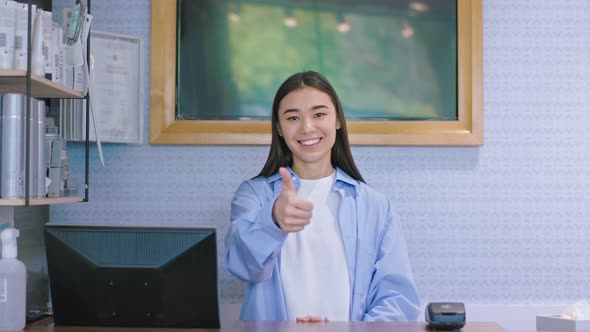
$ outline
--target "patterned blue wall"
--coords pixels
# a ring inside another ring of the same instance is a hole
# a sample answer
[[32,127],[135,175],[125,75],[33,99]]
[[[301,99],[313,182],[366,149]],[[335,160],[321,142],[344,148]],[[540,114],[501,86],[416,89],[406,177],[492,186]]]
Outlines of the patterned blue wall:
[[[368,183],[391,198],[402,218],[418,288],[424,300],[454,300],[483,304],[568,304],[581,297],[590,296],[590,221],[590,58],[590,2],[585,0],[551,1],[507,0],[484,0],[484,110],[485,144],[481,147],[353,147],[354,156]],[[51,206],[51,222],[116,224],[120,225],[213,225],[218,227],[220,259],[224,250],[223,239],[229,222],[228,211],[233,193],[241,181],[256,174],[265,160],[268,147],[144,146],[108,145],[104,147],[106,167],[100,166],[95,147],[91,152],[90,202]],[[142,37],[145,68],[144,96],[145,142],[148,142],[149,92],[150,0],[113,1],[93,1],[93,29]],[[220,266],[220,280],[222,303],[240,303],[244,287]],[[70,146],[73,165],[83,165],[83,152],[79,146]],[[54,9],[59,12],[68,1],[54,1]]]

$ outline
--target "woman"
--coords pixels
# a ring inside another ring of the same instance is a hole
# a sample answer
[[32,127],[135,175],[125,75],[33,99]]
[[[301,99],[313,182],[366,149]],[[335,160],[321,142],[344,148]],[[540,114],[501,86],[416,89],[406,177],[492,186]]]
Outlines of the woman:
[[419,308],[419,300],[415,286],[400,223],[388,200],[365,183],[352,158],[342,106],[331,84],[319,72],[307,71],[290,76],[278,89],[272,107],[272,140],[269,156],[259,176],[242,183],[235,194],[231,209],[231,226],[226,237],[226,266],[231,273],[248,283],[240,315],[242,320],[287,320],[310,321],[330,320],[373,321],[397,321],[416,320]]

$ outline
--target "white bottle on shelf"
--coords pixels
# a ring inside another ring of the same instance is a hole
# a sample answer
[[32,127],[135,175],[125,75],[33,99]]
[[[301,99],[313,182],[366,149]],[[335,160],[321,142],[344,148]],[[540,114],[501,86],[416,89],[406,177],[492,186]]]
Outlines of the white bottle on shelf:
[[24,264],[17,259],[17,239],[19,235],[19,231],[14,228],[6,228],[0,232],[0,239],[2,243],[2,257],[0,260],[0,331],[20,331],[25,327],[26,321],[26,269]]
[[44,18],[43,12],[44,11],[38,8],[34,16],[32,35],[31,57],[31,61],[32,73],[43,78],[45,74],[45,59],[43,55],[44,21],[43,23]]
[[16,17],[16,2],[10,1],[0,1],[0,17],[2,18],[0,21],[0,33],[4,38],[3,42],[0,43],[0,69],[9,70],[14,68],[14,53]]
[[14,69],[21,70],[27,70],[28,43],[31,41],[27,39],[28,29],[32,29],[32,25],[34,21],[37,5],[33,4],[31,6],[31,26],[28,25],[28,16],[29,4],[17,3],[16,10],[15,33],[14,65]]

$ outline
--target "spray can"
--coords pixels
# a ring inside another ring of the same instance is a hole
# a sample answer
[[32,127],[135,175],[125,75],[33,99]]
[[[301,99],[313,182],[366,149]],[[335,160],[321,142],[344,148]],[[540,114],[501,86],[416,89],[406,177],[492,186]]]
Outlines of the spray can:
[[2,140],[1,175],[1,188],[0,194],[2,198],[24,198],[25,166],[25,156],[24,152],[25,142],[25,120],[24,109],[26,105],[26,96],[18,94],[4,94],[2,100]]
[[21,261],[17,259],[17,239],[19,235],[19,231],[14,228],[6,228],[0,232],[0,238],[2,246],[2,251],[0,261],[0,331],[18,331],[24,329],[26,322],[26,270],[25,266]]

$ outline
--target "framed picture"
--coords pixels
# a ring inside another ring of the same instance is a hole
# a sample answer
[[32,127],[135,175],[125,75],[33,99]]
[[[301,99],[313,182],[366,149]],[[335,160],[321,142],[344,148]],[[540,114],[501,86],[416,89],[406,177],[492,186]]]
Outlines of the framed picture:
[[269,144],[271,106],[276,88],[291,74],[306,70],[316,70],[325,75],[334,86],[343,104],[351,145],[483,145],[482,64],[482,0],[407,0],[354,2],[339,0],[322,1],[266,0],[152,0],[150,144]]

